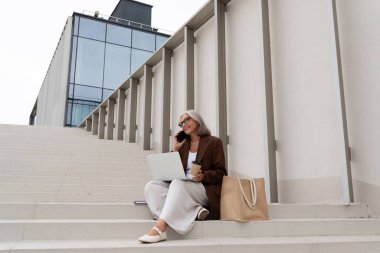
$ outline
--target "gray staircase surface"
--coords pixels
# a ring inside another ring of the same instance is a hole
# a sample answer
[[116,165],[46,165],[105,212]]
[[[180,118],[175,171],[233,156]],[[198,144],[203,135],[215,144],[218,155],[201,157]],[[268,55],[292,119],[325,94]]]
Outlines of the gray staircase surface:
[[269,204],[270,220],[240,223],[227,221],[196,221],[193,230],[185,236],[179,235],[169,229],[167,241],[150,245],[142,244],[135,240],[149,229],[155,223],[146,205],[133,205],[133,200],[143,200],[143,187],[151,178],[147,165],[146,156],[153,151],[145,151],[137,144],[113,140],[101,140],[82,129],[0,125],[0,252],[21,252],[25,253],[44,252],[78,253],[83,252],[192,252],[196,251],[219,252],[314,252],[380,252],[380,220],[372,218],[367,204],[353,204],[348,206],[337,204]]

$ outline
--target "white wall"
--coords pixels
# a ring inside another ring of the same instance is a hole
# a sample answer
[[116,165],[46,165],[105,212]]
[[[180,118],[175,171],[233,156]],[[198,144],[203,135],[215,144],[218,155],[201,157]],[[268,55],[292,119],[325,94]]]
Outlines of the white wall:
[[[182,44],[174,50],[173,50],[171,78],[172,82],[171,83],[171,110],[170,108],[171,114],[171,123],[170,123],[172,134],[176,133],[179,129],[177,125],[180,116],[186,109],[186,74],[185,76],[186,67],[185,63],[186,59],[185,49],[184,44]],[[172,145],[172,142],[169,144]]]
[[228,114],[228,135],[230,136],[229,155],[229,169],[230,173],[236,173],[248,177],[264,177],[267,168],[266,149],[266,126],[265,103],[265,86],[263,76],[262,34],[261,23],[261,12],[260,1],[244,0],[232,1],[228,6],[228,11],[226,14],[226,56],[227,60]]
[[68,79],[71,42],[72,18],[68,17],[66,24],[48,70],[40,90],[38,97],[36,120],[36,125],[64,126],[64,119],[66,103]]
[[125,126],[123,139],[127,141],[129,141],[129,136],[130,126],[129,121],[130,123],[130,114],[128,113],[130,109],[131,93],[129,89],[128,89],[125,94],[126,94],[125,105],[125,109],[124,124],[123,122],[124,126]]
[[136,138],[136,142],[140,144],[141,146],[143,143],[143,139],[144,119],[144,110],[145,106],[144,105],[145,93],[144,89],[145,85],[145,80],[144,75],[143,77],[139,79],[137,95],[137,106],[136,119],[137,127]]
[[341,175],[345,167],[344,153],[342,125],[340,117],[337,71],[331,1],[294,0],[282,1],[270,1],[270,19],[273,77],[274,101],[276,139],[278,140],[277,164],[279,183],[280,201],[291,202],[339,202],[343,201]]
[[216,74],[215,45],[216,43],[214,27],[214,18],[212,18],[193,34],[196,38],[196,43],[194,49],[194,62],[195,70],[194,68],[195,92],[195,109],[201,114],[210,130],[213,135],[218,135],[217,130],[217,97]]
[[347,0],[337,0],[337,7],[342,56],[342,64],[344,84],[346,97],[349,139],[352,150],[352,170],[354,179],[354,195],[356,201],[368,203],[374,208],[375,215],[380,216],[380,175],[379,171],[380,165],[379,147],[380,139],[380,109],[379,105],[380,97],[380,74],[379,70],[380,64],[380,32],[379,28],[380,20],[380,2],[375,0],[365,0],[361,1]]
[[162,124],[163,102],[163,61],[153,68],[154,75],[152,81],[152,128],[153,128],[151,140],[151,148],[160,152],[162,152],[161,148],[162,138]]
[[[275,132],[278,143],[277,162],[279,201],[288,203],[311,202],[340,203],[344,202],[343,181],[345,165],[342,117],[339,92],[338,73],[333,22],[332,4],[331,0],[270,0],[269,6],[274,102]],[[341,43],[343,75],[347,109],[349,139],[352,150],[352,167],[356,202],[370,203],[374,215],[380,216],[380,182],[378,146],[380,142],[380,110],[378,104],[380,100],[380,75],[379,71],[380,47],[380,31],[377,26],[380,22],[380,2],[376,0],[337,0],[339,28]],[[228,134],[230,138],[229,151],[229,171],[235,174],[251,177],[264,177],[268,174],[265,95],[261,14],[260,0],[231,0],[226,11],[226,37]],[[214,135],[218,135],[217,109],[216,58],[215,19],[211,18],[195,32],[195,109],[201,113]],[[173,132],[177,130],[178,117],[186,108],[185,56],[184,45],[175,48],[172,59],[171,126]],[[154,67],[152,113],[152,148],[160,152],[162,124],[162,66],[158,65]],[[144,121],[144,76],[138,84],[137,122],[138,126],[137,142],[142,144]]]

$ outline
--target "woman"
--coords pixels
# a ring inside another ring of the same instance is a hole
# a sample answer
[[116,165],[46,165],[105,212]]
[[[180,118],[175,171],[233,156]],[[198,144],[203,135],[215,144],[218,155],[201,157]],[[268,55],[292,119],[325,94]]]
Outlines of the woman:
[[211,135],[200,114],[193,110],[189,110],[182,114],[178,125],[189,136],[185,140],[178,142],[177,138],[179,131],[173,138],[173,151],[178,151],[180,155],[183,167],[187,176],[189,177],[192,162],[194,161],[201,165],[201,170],[196,174],[191,177],[192,181],[174,180],[172,182],[152,181],[147,184],[145,188],[145,198],[154,218],[158,220],[154,227],[145,235],[139,238],[139,242],[152,243],[166,240],[167,236],[165,232],[168,226],[180,234],[185,234],[190,231],[194,224],[195,219],[201,220],[208,219],[219,219],[220,215],[220,198],[223,176],[227,174],[222,143],[220,139]]

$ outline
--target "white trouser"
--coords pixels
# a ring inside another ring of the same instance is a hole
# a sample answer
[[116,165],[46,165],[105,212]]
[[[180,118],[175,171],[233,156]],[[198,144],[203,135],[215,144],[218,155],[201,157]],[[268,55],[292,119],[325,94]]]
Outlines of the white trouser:
[[145,198],[149,208],[155,219],[159,218],[165,221],[172,229],[181,234],[185,234],[190,231],[194,224],[195,219],[202,206],[208,206],[208,200],[205,189],[202,183],[189,181],[179,180],[175,179],[170,184],[162,181],[151,181],[147,183],[144,190]]

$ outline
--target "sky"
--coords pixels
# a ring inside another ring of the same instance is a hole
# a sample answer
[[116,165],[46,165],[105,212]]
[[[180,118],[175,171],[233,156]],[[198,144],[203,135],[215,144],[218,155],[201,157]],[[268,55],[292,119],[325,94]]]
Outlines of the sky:
[[[13,1],[0,1],[0,8],[2,12],[0,16],[0,110],[0,124],[10,124],[27,125],[29,121],[29,116],[35,102],[68,16],[71,16],[73,12],[84,13],[99,11],[101,15],[110,15],[120,0],[13,0]],[[152,5],[152,26],[175,32],[209,0],[138,0],[141,2]]]

